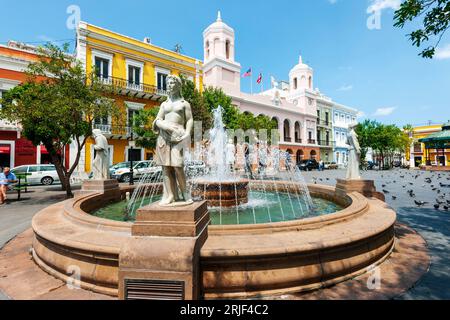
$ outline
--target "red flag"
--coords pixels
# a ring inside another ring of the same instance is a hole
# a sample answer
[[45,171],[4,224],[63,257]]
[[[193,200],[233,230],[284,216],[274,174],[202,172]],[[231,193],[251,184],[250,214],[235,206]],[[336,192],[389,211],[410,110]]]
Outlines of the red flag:
[[262,80],[262,74],[261,72],[257,80],[258,85],[259,84],[261,84]]

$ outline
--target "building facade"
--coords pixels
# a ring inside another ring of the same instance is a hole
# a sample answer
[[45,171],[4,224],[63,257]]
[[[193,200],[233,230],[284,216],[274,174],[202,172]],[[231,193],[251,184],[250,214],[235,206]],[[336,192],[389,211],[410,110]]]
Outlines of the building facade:
[[[35,147],[30,141],[22,137],[20,124],[9,122],[0,118],[0,167],[8,166],[13,167],[32,164],[46,164],[50,163],[50,157],[44,146],[39,146]],[[29,64],[38,60],[38,56],[36,53],[36,47],[29,45],[11,41],[6,45],[0,45],[0,99],[3,93],[26,81],[27,77],[25,71]],[[67,147],[63,156],[64,161],[68,164],[69,154],[69,148]]]
[[[132,138],[132,120],[135,113],[142,109],[158,107],[166,96],[166,77],[170,74],[184,76],[195,83],[197,88],[201,89],[203,84],[202,69],[202,64],[199,60],[153,45],[148,37],[142,41],[80,21],[77,31],[77,59],[83,63],[87,73],[96,72],[104,84],[114,86],[117,93],[110,97],[118,105],[126,120],[121,123],[113,123],[112,118],[99,119],[95,120],[94,128],[101,130],[108,140],[110,153],[110,164],[131,160],[136,161],[153,159],[153,150],[133,147]],[[78,171],[91,172],[91,163],[94,157],[94,141],[90,137],[82,153]]]
[[[240,87],[241,75],[241,66],[235,59],[236,48],[235,37],[235,31],[223,21],[219,13],[217,20],[205,29],[203,33],[204,57],[204,83],[208,85],[222,88],[227,95],[231,96],[234,105],[244,112],[252,112],[255,116],[266,115],[277,121],[281,137],[280,148],[290,153],[297,162],[310,158],[329,162],[336,161],[336,153],[334,153],[335,142],[333,126],[334,122],[333,113],[335,109],[340,109],[339,113],[344,112],[350,116],[352,120],[356,121],[356,110],[337,104],[314,88],[314,71],[311,67],[304,63],[301,56],[296,65],[289,71],[289,81],[274,82],[271,89],[258,94],[250,94],[242,92]],[[340,128],[339,133],[345,133],[348,128],[348,123]],[[343,152],[347,155],[347,149],[344,144],[339,153]],[[337,124],[342,125],[338,120]]]
[[412,144],[406,158],[411,168],[417,168],[423,166],[450,166],[450,149],[445,149],[443,153],[442,150],[431,149],[427,149],[424,143],[422,143],[418,140],[426,138],[431,135],[443,131],[443,124],[431,124],[429,125],[417,126],[413,128],[412,133]]
[[334,155],[334,161],[341,167],[345,167],[348,162],[348,151],[349,147],[347,144],[347,137],[348,129],[350,124],[355,124],[357,120],[358,111],[340,104],[334,103],[333,106],[333,132],[335,141],[335,145],[333,153]]
[[334,157],[333,152],[335,145],[333,138],[333,123],[332,119],[333,111],[333,102],[329,98],[318,93],[317,100],[317,140],[320,147],[320,151],[321,159],[325,162],[334,162]]

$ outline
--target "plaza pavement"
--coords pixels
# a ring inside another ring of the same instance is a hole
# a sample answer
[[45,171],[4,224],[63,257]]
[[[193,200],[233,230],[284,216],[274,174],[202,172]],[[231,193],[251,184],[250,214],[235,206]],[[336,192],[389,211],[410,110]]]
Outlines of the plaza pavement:
[[[404,299],[450,299],[450,211],[436,210],[432,207],[438,195],[437,190],[441,190],[441,194],[445,194],[445,199],[450,201],[450,188],[440,187],[439,182],[450,185],[450,173],[435,173],[396,169],[396,170],[380,172],[376,171],[362,172],[362,178],[375,180],[377,189],[382,192],[384,190],[389,192],[386,196],[386,202],[396,210],[398,214],[399,221],[412,227],[424,237],[428,244],[432,260],[429,272],[410,290],[399,298]],[[65,196],[58,185],[49,187],[31,187],[29,193],[23,195],[23,200],[19,202],[15,201],[8,205],[0,207],[0,249],[4,246],[7,242],[30,227],[32,217],[40,210],[54,203],[64,200]],[[345,178],[345,170],[332,170],[323,172],[316,171],[303,173],[306,183],[315,183],[334,186],[337,178]],[[415,204],[414,200],[424,201],[429,203],[420,208]],[[407,190],[413,190],[417,197],[412,198],[407,194]],[[9,298],[0,292],[0,300]],[[426,183],[425,178],[431,178],[433,183]],[[10,193],[10,199],[14,200],[17,196]],[[432,186],[439,188],[433,192]],[[442,177],[437,180],[438,174]],[[393,196],[397,197],[394,201]]]
[[[450,299],[450,211],[446,211],[441,207],[439,211],[433,208],[438,195],[445,194],[445,200],[450,200],[450,188],[440,187],[439,183],[450,184],[450,173],[426,172],[415,170],[396,169],[391,171],[367,171],[362,173],[362,178],[374,180],[378,191],[384,190],[390,192],[386,195],[386,201],[398,214],[399,222],[406,224],[416,230],[426,240],[431,258],[430,271],[415,284],[417,285],[398,299]],[[346,170],[330,170],[332,171],[319,172],[315,171],[302,173],[307,183],[312,183],[316,180],[318,184],[335,185],[337,178],[345,178]],[[422,207],[418,207],[413,200],[430,202]],[[415,198],[411,198],[407,192],[409,190],[414,190]],[[426,183],[425,178],[431,178],[431,183]],[[441,189],[440,194],[436,192]],[[395,201],[392,196],[397,197]],[[433,191],[433,187],[438,189]],[[439,174],[441,178],[437,179]]]

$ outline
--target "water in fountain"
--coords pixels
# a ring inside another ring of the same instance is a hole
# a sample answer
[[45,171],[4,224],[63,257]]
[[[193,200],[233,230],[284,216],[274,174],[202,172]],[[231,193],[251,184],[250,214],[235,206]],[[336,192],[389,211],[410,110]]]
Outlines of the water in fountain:
[[[214,124],[209,133],[210,138],[206,148],[203,153],[203,160],[205,164],[205,170],[186,170],[190,190],[194,200],[207,200],[213,224],[250,224],[265,223],[294,220],[336,211],[336,205],[317,199],[312,199],[302,175],[297,166],[292,163],[290,154],[280,150],[276,147],[268,147],[266,142],[260,141],[255,144],[240,144],[236,146],[229,139],[223,120],[223,109],[219,106],[214,112]],[[162,189],[162,170],[143,175],[126,206],[126,217],[132,220],[137,209],[160,200]]]

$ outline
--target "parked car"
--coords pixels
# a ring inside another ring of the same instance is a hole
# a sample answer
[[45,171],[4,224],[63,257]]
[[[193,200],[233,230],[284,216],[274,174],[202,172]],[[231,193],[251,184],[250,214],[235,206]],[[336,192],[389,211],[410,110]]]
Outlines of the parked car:
[[[139,179],[146,174],[153,174],[155,175],[162,172],[162,168],[155,165],[154,161],[140,161],[136,162],[133,162],[133,176],[134,180]],[[129,161],[127,166],[123,163],[118,164],[118,168],[113,170],[111,177],[112,179],[116,179],[120,182],[126,182],[124,183],[130,182],[131,178],[130,167]]]
[[200,176],[206,174],[206,165],[203,161],[197,160],[199,161],[185,161],[185,169],[186,175],[190,177],[195,176]]
[[314,159],[310,159],[308,160],[302,160],[298,165],[299,169],[303,171],[311,171],[315,169],[318,170],[319,168],[319,163]]
[[43,164],[41,165],[25,165],[16,167],[11,170],[14,174],[28,174],[27,179],[28,184],[33,185],[40,185],[38,184],[47,185],[51,185],[56,182],[60,182],[55,166],[51,164]]
[[368,161],[367,164],[367,170],[377,170],[379,167],[380,166],[376,163],[372,161]]
[[334,170],[338,169],[338,166],[336,162],[325,162],[324,165],[325,169],[330,170]]

